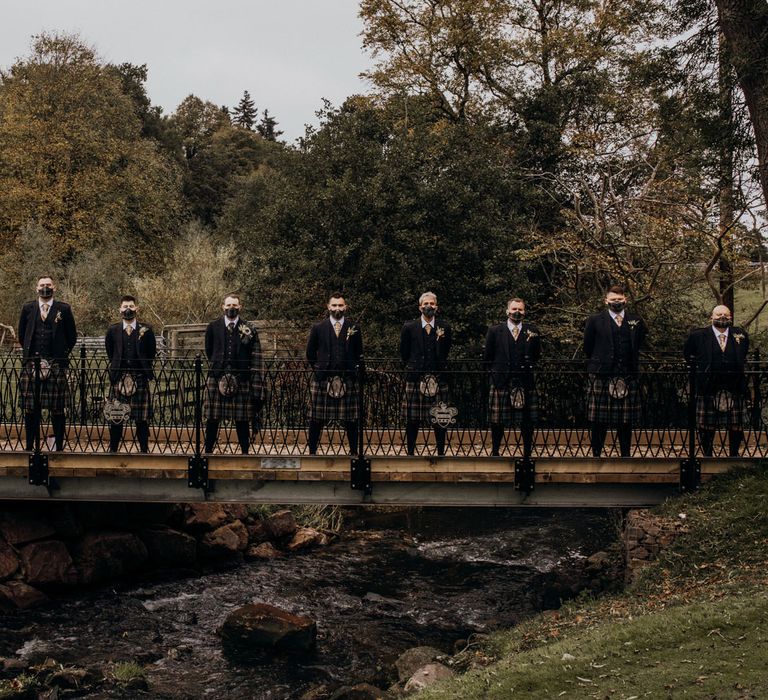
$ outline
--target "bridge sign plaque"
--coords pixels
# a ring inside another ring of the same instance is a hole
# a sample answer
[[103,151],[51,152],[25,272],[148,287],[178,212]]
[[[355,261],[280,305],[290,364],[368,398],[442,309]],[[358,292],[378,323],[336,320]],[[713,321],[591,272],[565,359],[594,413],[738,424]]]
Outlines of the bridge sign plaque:
[[300,459],[293,457],[266,457],[261,459],[261,469],[300,469]]
[[458,413],[458,409],[454,406],[449,405],[442,401],[435,406],[431,408],[429,412],[432,417],[432,422],[442,428],[447,428],[448,426],[456,423],[456,416]]

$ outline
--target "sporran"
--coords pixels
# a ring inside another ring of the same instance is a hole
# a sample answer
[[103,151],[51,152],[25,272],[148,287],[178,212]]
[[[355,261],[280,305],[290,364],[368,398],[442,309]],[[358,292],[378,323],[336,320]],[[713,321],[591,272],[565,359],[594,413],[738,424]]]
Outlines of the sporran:
[[337,375],[328,380],[327,389],[328,396],[334,399],[339,399],[344,397],[346,393],[346,385],[343,378]]
[[437,394],[439,389],[439,385],[436,375],[429,374],[424,376],[420,382],[419,387],[420,393],[427,398],[434,398]]
[[135,394],[137,388],[137,384],[133,375],[129,374],[123,374],[116,387],[116,392],[120,395],[129,398]]
[[225,374],[219,379],[218,386],[219,393],[224,397],[231,397],[238,391],[238,380],[233,374]]
[[734,403],[734,397],[732,392],[727,390],[719,390],[713,397],[714,408],[719,412],[724,413],[730,412],[732,410]]
[[627,397],[629,390],[627,381],[622,377],[615,377],[610,379],[608,386],[608,392],[610,397],[617,400],[621,400]]
[[525,404],[525,393],[521,387],[511,387],[509,392],[511,404],[513,409],[520,410],[524,408]]

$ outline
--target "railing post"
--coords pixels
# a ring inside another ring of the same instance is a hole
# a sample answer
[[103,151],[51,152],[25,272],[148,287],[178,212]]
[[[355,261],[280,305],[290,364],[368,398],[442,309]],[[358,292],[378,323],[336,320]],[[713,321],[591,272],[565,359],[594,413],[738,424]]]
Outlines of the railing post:
[[201,444],[202,418],[202,361],[201,356],[198,352],[195,357],[194,367],[195,377],[194,416],[194,455],[188,459],[188,487],[193,488],[201,488],[207,491],[208,485],[208,459],[202,455]]
[[701,480],[701,463],[696,457],[696,435],[697,431],[696,410],[696,363],[694,358],[688,358],[688,433],[688,457],[680,462],[680,488],[682,492],[692,492],[699,488]]
[[80,350],[79,380],[80,388],[80,421],[81,425],[85,425],[87,421],[87,393],[86,370],[86,349],[85,345],[81,345]]
[[358,387],[358,438],[357,455],[353,456],[351,463],[351,480],[350,485],[353,490],[362,490],[365,497],[372,494],[371,465],[371,461],[365,457],[365,403],[364,399],[365,391],[365,366],[362,356],[356,368],[356,379]]
[[752,405],[752,427],[756,436],[762,428],[762,407],[761,384],[760,351],[757,348],[753,354],[755,365],[755,370],[753,376],[753,383],[754,399]]
[[[34,359],[33,400],[33,421],[36,427],[33,439],[33,452],[29,458],[28,480],[31,485],[49,485],[48,456],[41,453],[40,434],[42,419],[41,394],[41,358],[38,352]],[[26,371],[25,367],[22,371]]]

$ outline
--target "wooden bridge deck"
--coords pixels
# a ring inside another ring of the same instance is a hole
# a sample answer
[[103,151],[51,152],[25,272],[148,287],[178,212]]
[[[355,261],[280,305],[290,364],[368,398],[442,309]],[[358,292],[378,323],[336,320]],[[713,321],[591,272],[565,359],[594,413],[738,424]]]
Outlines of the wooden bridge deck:
[[[208,476],[212,487],[206,492],[188,487],[188,455],[152,455],[54,452],[49,455],[50,486],[31,486],[27,480],[29,453],[0,453],[0,499],[44,499],[108,501],[156,501],[177,502],[207,500],[224,502],[363,504],[531,506],[600,506],[621,507],[654,505],[678,490],[681,460],[676,457],[635,457],[626,459],[604,458],[544,457],[535,459],[536,484],[530,495],[515,490],[515,459],[505,458],[370,456],[373,493],[368,497],[350,487],[351,459],[344,456],[268,456],[212,455],[209,459]],[[733,467],[753,463],[757,457],[705,458],[701,460],[702,482]]]

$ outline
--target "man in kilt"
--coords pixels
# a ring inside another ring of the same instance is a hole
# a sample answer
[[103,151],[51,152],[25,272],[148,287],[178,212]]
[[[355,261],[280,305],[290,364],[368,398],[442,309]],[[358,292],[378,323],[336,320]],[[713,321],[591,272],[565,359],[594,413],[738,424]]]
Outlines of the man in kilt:
[[584,333],[584,349],[588,358],[587,367],[589,383],[587,394],[587,418],[591,425],[591,448],[593,456],[599,457],[603,448],[608,426],[616,426],[621,456],[629,457],[631,452],[632,426],[640,421],[641,415],[640,391],[637,375],[639,364],[639,355],[647,333],[646,325],[639,316],[627,311],[625,291],[622,286],[611,286],[605,298],[606,310],[588,317]]
[[40,411],[47,409],[50,413],[56,450],[63,449],[65,430],[65,408],[69,394],[67,376],[70,354],[75,345],[77,337],[75,322],[70,305],[54,299],[55,282],[48,274],[39,278],[36,285],[37,299],[23,305],[20,316],[18,337],[22,345],[23,366],[20,381],[20,394],[21,406],[25,416],[26,451],[33,451],[35,438],[39,433],[39,413],[36,409],[35,394],[35,359],[39,354],[41,366],[40,379]]
[[256,329],[240,318],[241,302],[239,296],[232,294],[225,297],[222,304],[223,316],[207,326],[205,337],[205,350],[209,363],[209,371],[206,383],[204,413],[206,419],[205,438],[205,452],[212,453],[217,441],[220,423],[223,419],[234,421],[239,445],[243,454],[248,454],[250,442],[250,424],[261,410],[263,395],[263,367],[260,341]]
[[329,299],[327,305],[329,317],[313,325],[310,332],[306,350],[307,360],[314,370],[310,386],[310,414],[308,430],[308,444],[310,454],[316,454],[323,425],[333,421],[343,425],[348,439],[350,454],[356,454],[358,443],[358,411],[359,389],[356,376],[356,369],[362,360],[363,350],[362,334],[359,324],[353,322],[345,316],[347,308],[343,293],[335,292]]
[[448,387],[444,374],[446,362],[451,348],[451,330],[449,325],[436,318],[438,307],[436,294],[426,291],[419,299],[420,318],[404,323],[400,339],[400,356],[405,365],[405,391],[401,406],[402,415],[406,425],[406,442],[407,454],[413,455],[420,426],[424,422],[433,424],[438,456],[445,454],[446,429],[438,425],[429,411],[441,402],[448,403]]
[[748,384],[744,373],[749,349],[749,335],[741,328],[732,326],[732,313],[727,306],[717,305],[711,313],[711,325],[691,331],[684,345],[684,354],[687,361],[696,363],[696,419],[702,450],[705,456],[712,456],[715,432],[721,428],[729,430],[729,456],[737,457],[744,436],[743,427],[748,418]]
[[512,298],[507,303],[507,320],[489,328],[486,337],[483,360],[490,372],[491,383],[489,395],[489,415],[492,437],[492,456],[498,456],[506,427],[519,427],[522,436],[524,457],[530,457],[532,452],[534,424],[538,416],[538,407],[534,379],[534,366],[541,354],[541,342],[537,327],[525,321],[525,304],[522,299]]
[[[138,307],[136,297],[125,294],[121,299],[119,310],[122,320],[109,326],[105,338],[105,347],[110,363],[108,375],[110,383],[109,401],[127,405],[131,408],[129,417],[135,421],[136,436],[142,453],[148,453],[149,431],[149,419],[152,414],[150,383],[154,379],[153,365],[156,355],[156,338],[152,327],[137,320]],[[110,421],[110,452],[117,452],[123,435],[124,420]]]

